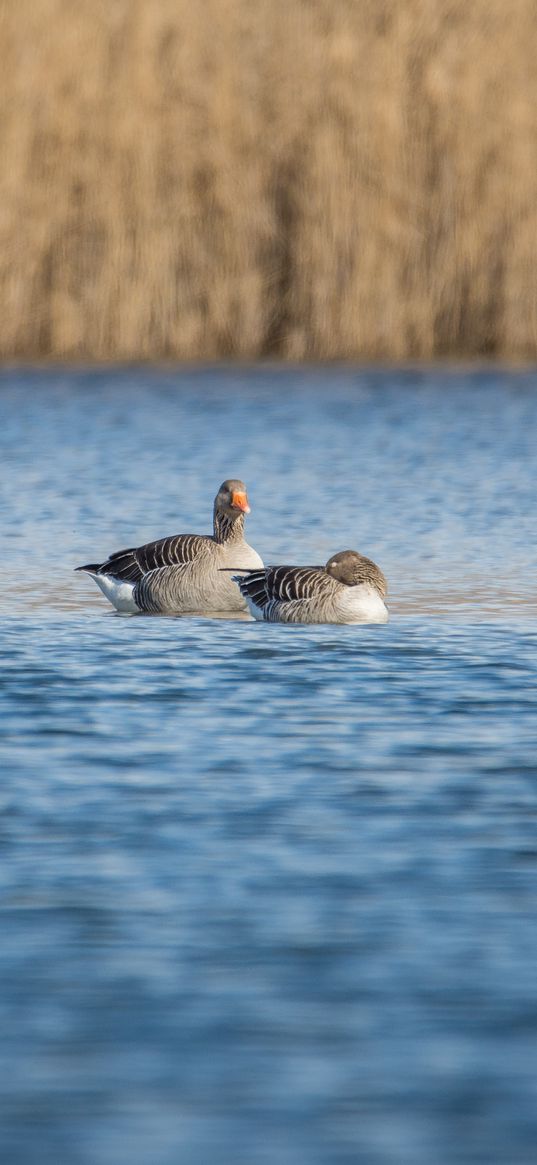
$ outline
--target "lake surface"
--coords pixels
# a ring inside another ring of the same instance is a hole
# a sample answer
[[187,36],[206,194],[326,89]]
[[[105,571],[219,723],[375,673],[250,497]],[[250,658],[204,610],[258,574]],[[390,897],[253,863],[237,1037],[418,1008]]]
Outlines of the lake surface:
[[[537,1140],[537,698],[536,377],[535,373],[244,369],[3,372],[0,378],[2,493],[0,988],[0,1158],[7,1165],[422,1165],[534,1165]],[[182,531],[209,531],[215,489],[228,476],[244,477],[250,492],[249,540],[267,561],[322,561],[337,550],[354,547],[378,561],[389,578],[391,622],[385,627],[288,627],[218,619],[121,618],[75,566],[148,539]]]

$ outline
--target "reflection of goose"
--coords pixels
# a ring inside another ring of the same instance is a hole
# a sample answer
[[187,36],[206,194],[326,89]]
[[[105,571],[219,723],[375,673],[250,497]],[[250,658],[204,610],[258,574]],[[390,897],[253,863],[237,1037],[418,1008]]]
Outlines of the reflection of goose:
[[187,612],[232,611],[246,610],[246,605],[229,572],[229,568],[239,569],[263,568],[262,559],[244,540],[244,516],[250,512],[245,484],[238,480],[227,480],[221,486],[214,503],[213,535],[177,535],[146,544],[140,547],[117,552],[101,564],[91,564],[77,568],[90,574],[102,591],[118,611],[129,613],[143,612],[159,614],[178,614]]
[[261,570],[251,570],[246,574],[233,576],[255,619],[273,622],[301,623],[386,623],[389,616],[384,601],[387,590],[386,579],[375,563],[354,551],[347,550],[339,553],[330,558],[325,567],[274,566]]

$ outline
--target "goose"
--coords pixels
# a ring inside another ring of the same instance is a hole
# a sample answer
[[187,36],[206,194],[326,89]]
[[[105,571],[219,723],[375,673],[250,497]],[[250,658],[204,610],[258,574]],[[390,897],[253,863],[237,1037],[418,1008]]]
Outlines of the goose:
[[301,623],[332,623],[341,624],[364,623],[387,623],[389,616],[384,601],[387,591],[387,582],[382,572],[374,562],[351,549],[333,555],[323,567],[271,566],[262,570],[251,570],[241,575],[232,575],[248,605],[250,612],[256,619],[272,622]]
[[75,568],[89,574],[116,609],[122,613],[169,614],[246,611],[247,605],[231,577],[229,566],[235,570],[263,568],[262,558],[246,542],[244,536],[244,520],[250,509],[245,483],[237,479],[223,481],[214,501],[213,536],[190,534],[173,536],[117,552],[100,564],[90,564]]

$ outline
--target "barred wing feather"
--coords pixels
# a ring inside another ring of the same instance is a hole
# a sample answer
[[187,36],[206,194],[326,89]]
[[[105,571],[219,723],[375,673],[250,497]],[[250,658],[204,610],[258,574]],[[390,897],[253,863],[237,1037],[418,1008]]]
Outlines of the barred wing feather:
[[270,599],[279,601],[313,599],[334,593],[334,580],[325,571],[323,567],[317,566],[305,567],[287,566],[267,567],[266,573],[266,589]]
[[328,576],[322,567],[275,566],[260,570],[232,576],[243,595],[252,601],[259,610],[263,611],[272,603],[313,599],[333,595],[335,583],[333,579]]
[[205,549],[212,539],[201,535],[177,535],[154,541],[135,548],[130,548],[116,552],[97,568],[97,573],[110,575],[123,581],[137,583],[150,571],[164,567],[180,565],[191,562]]
[[266,584],[266,573],[263,569],[258,571],[250,571],[242,575],[233,574],[232,579],[237,584],[242,595],[250,600],[259,610],[263,611],[269,601]]

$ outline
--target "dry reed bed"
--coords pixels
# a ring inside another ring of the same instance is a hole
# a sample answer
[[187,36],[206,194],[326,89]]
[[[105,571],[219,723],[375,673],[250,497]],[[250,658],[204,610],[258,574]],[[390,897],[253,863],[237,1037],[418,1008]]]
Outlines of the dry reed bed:
[[533,0],[203,0],[20,0],[0,2],[0,270],[1,304],[0,357],[113,359],[246,357],[394,359],[486,355],[533,360],[537,354],[536,238],[537,234],[537,9]]

